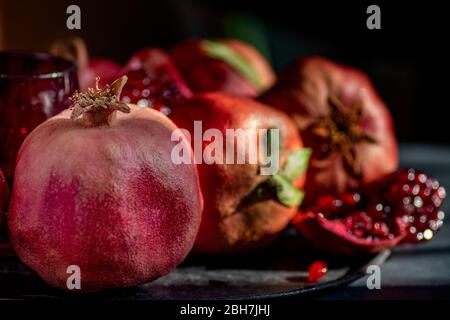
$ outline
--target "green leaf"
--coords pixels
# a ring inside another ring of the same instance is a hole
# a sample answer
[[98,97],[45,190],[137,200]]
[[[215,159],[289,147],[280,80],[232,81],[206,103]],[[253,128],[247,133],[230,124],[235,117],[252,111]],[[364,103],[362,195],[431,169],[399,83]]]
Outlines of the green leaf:
[[291,182],[284,177],[280,175],[273,175],[268,179],[268,183],[275,188],[277,199],[280,203],[286,206],[295,206],[300,205],[304,197],[304,192],[298,189],[291,184]]
[[308,165],[311,154],[311,149],[307,148],[305,148],[292,152],[288,154],[286,162],[284,166],[281,170],[279,174],[285,177],[290,181],[294,181],[296,179],[307,170]]
[[229,65],[241,75],[249,81],[259,89],[262,87],[261,79],[260,78],[256,71],[242,56],[227,45],[219,41],[203,40],[201,45],[203,49],[209,57],[221,60],[225,62]]

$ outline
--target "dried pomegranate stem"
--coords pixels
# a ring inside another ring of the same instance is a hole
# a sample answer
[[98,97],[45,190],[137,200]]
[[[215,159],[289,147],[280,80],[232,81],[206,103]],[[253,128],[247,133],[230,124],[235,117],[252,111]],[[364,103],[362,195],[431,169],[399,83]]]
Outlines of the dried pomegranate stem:
[[75,120],[82,116],[82,118],[86,124],[91,126],[110,125],[115,111],[120,111],[126,113],[130,113],[130,107],[125,103],[120,101],[119,98],[122,90],[127,81],[127,76],[123,76],[101,89],[98,87],[99,80],[98,76],[96,80],[96,88],[89,88],[87,92],[75,92],[70,99],[73,101],[71,119]]

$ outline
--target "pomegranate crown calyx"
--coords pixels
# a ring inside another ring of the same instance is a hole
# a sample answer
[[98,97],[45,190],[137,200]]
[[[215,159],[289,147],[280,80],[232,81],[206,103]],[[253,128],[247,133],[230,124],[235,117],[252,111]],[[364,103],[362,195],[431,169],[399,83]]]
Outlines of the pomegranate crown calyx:
[[125,103],[120,101],[119,98],[122,90],[127,81],[127,76],[123,76],[101,89],[99,87],[99,77],[96,78],[96,88],[89,88],[87,92],[75,92],[70,99],[73,102],[72,109],[71,119],[75,120],[82,115],[86,113],[101,113],[109,110],[110,112],[118,110],[126,113],[130,113],[130,107]]
[[327,143],[324,147],[325,157],[330,156],[334,151],[342,152],[345,160],[352,169],[355,175],[361,174],[361,160],[356,152],[355,145],[361,143],[376,143],[376,140],[362,130],[359,123],[363,116],[363,104],[360,102],[349,110],[351,111],[344,112],[348,109],[336,96],[331,95],[328,100],[330,111],[328,115],[321,118],[314,128],[314,133],[318,136],[325,139]]

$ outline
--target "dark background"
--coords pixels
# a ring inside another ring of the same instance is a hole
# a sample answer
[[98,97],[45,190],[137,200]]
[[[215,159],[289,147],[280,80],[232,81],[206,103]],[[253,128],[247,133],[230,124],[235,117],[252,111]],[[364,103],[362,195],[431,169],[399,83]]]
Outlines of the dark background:
[[[448,99],[449,89],[448,21],[447,12],[442,1],[412,2],[402,1],[388,2],[374,1],[345,2],[279,0],[275,1],[212,1],[188,0],[140,1],[136,0],[116,1],[45,1],[0,0],[0,49],[17,49],[46,50],[53,40],[77,34],[86,40],[91,55],[109,57],[124,63],[135,50],[147,46],[156,46],[168,48],[185,39],[193,37],[236,37],[256,45],[271,62],[276,70],[297,57],[307,55],[323,55],[338,61],[358,67],[367,72],[394,115],[398,138],[403,142],[450,143],[446,111],[449,107]],[[79,4],[82,14],[82,31],[66,30],[66,7],[71,4]],[[381,30],[370,30],[366,28],[367,8],[372,3],[381,7]]]

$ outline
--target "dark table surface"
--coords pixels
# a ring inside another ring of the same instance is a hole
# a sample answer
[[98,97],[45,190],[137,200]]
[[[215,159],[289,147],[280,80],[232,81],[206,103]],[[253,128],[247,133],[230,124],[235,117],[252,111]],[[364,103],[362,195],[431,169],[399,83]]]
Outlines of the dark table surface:
[[[393,250],[390,259],[381,266],[381,290],[368,290],[367,285],[367,276],[340,290],[323,295],[319,299],[331,300],[340,299],[450,299],[450,202],[448,198],[442,209],[447,215],[444,225],[439,233],[430,242],[413,247],[404,247]],[[410,145],[402,145],[400,151],[401,167],[413,167],[424,171],[431,175],[435,176],[446,189],[450,191],[450,146],[424,145],[412,144]]]

